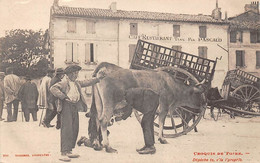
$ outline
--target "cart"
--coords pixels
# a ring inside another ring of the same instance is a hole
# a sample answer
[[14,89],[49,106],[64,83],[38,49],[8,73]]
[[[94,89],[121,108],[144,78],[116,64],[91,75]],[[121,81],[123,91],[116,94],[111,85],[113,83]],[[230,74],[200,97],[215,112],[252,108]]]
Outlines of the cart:
[[[194,85],[200,82],[205,81],[203,85],[206,89],[210,88],[214,73],[218,57],[215,61],[173,49],[145,41],[141,40],[138,40],[134,55],[131,62],[130,68],[133,69],[143,70],[146,69],[156,69],[158,68],[166,70],[170,73],[174,75],[176,79],[183,81],[183,84],[192,84]],[[177,137],[186,134],[190,131],[194,129],[196,130],[196,126],[204,114],[206,107],[193,109],[190,109],[184,106],[176,108],[168,113],[163,129],[164,137]],[[157,111],[154,122],[155,127],[155,132],[157,135],[156,128],[159,128],[158,121],[158,111]],[[135,110],[135,115],[140,123],[142,115]],[[200,112],[194,112],[190,110],[200,110]],[[202,98],[205,96],[203,93]]]
[[[228,71],[222,86],[221,97],[221,98],[213,100],[209,99],[208,105],[211,107],[212,117],[216,120],[217,120],[219,115],[220,115],[222,108],[222,112],[230,113],[231,117],[237,116],[248,117],[256,116],[260,116],[260,78],[247,72],[243,71],[239,69],[234,69],[236,70],[232,70]],[[218,113],[217,115],[213,114],[213,108],[217,108],[218,109]]]

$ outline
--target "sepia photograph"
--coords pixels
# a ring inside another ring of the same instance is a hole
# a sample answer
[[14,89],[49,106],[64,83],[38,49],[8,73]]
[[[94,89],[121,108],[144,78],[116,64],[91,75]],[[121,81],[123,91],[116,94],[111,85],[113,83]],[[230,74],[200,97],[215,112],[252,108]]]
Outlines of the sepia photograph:
[[60,163],[64,162],[81,163],[196,163],[210,163],[214,162],[231,163],[260,163],[260,1],[248,0],[103,0],[0,0],[0,147],[0,163]]

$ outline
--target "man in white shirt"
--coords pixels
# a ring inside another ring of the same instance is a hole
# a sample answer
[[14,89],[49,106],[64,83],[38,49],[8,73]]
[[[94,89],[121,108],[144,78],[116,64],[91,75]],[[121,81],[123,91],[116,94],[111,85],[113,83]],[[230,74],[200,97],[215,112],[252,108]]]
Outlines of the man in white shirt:
[[81,67],[77,65],[69,65],[65,70],[65,77],[59,82],[51,86],[50,90],[53,95],[59,99],[58,101],[57,108],[58,112],[61,112],[61,154],[62,156],[61,161],[70,161],[70,158],[75,158],[80,156],[76,154],[72,154],[72,150],[75,146],[78,134],[79,128],[79,121],[78,110],[84,109],[82,108],[87,108],[86,100],[82,94],[81,87],[85,87],[93,85],[99,82],[104,76],[100,78],[94,78],[89,80],[77,81],[78,74],[81,69]]

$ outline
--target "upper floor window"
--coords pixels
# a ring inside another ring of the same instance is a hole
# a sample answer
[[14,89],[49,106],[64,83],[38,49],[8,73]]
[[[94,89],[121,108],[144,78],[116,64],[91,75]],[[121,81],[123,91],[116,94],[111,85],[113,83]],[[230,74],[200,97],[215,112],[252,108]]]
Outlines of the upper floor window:
[[66,63],[77,63],[78,61],[78,44],[74,42],[67,42],[66,45]]
[[134,55],[136,47],[136,44],[129,44],[129,61],[131,64],[132,60],[132,59]]
[[244,67],[245,65],[245,51],[243,50],[236,50],[236,66],[239,67]]
[[250,42],[253,43],[260,43],[260,30],[254,30],[256,31],[251,31],[250,34]]
[[86,43],[85,46],[85,63],[91,63],[95,62],[94,53],[94,44],[92,43]]
[[94,34],[96,32],[95,29],[95,22],[93,21],[86,21],[86,33],[90,34]]
[[256,51],[256,65],[259,69],[260,67],[260,51]]
[[206,38],[207,36],[207,27],[205,26],[199,26],[199,37],[202,38]]
[[130,23],[130,35],[138,35],[138,24],[136,23]]
[[76,19],[71,19],[67,20],[67,32],[70,33],[76,33]]
[[232,43],[236,43],[238,41],[239,42],[243,42],[243,31],[231,31],[230,34],[230,42]]
[[173,36],[176,37],[180,37],[180,25],[173,25]]
[[208,48],[205,46],[199,46],[198,49],[198,53],[199,57],[206,58],[207,58],[207,52]]

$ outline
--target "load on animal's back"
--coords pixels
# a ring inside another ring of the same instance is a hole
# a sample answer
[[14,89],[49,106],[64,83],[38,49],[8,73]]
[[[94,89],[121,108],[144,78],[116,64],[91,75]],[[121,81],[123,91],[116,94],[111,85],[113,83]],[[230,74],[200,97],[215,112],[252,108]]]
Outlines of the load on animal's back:
[[94,75],[99,75],[99,73],[106,73],[106,77],[99,83],[94,87],[93,96],[94,97],[97,111],[97,126],[100,126],[103,138],[103,145],[109,149],[110,148],[107,136],[107,126],[110,120],[114,113],[115,107],[123,98],[120,94],[120,92],[124,92],[131,88],[147,88],[151,89],[159,95],[159,103],[160,107],[159,118],[159,139],[161,143],[166,143],[166,141],[163,137],[162,131],[165,118],[169,110],[175,109],[181,106],[186,106],[190,108],[199,108],[203,105],[203,101],[201,95],[204,90],[198,85],[187,85],[177,79],[171,74],[164,70],[136,70],[124,69],[113,64],[107,63],[101,63],[95,71]]

